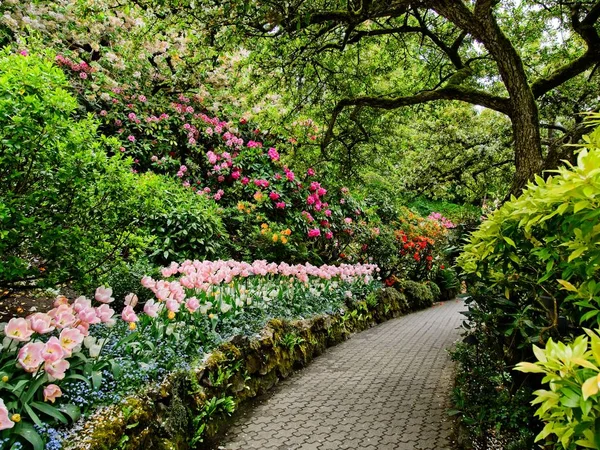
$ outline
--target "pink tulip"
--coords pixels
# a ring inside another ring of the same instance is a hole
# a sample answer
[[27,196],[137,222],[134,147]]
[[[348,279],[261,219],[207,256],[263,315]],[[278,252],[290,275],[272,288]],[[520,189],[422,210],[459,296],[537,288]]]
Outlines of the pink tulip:
[[149,289],[153,289],[155,287],[156,283],[152,278],[148,276],[144,276],[141,281],[142,286]]
[[56,399],[57,398],[62,396],[62,392],[60,388],[60,387],[55,384],[49,384],[49,385],[45,387],[43,391],[44,399],[45,402],[49,402],[54,403]]
[[132,293],[129,293],[125,298],[124,304],[133,308],[137,305],[138,301],[138,298],[136,294]]
[[18,354],[18,362],[21,367],[26,371],[30,373],[36,372],[44,360],[42,354],[45,344],[41,342],[32,342],[24,345],[20,350]]
[[149,317],[156,318],[161,305],[153,300],[151,299],[146,302],[144,306],[144,311]]
[[78,313],[85,308],[88,308],[92,306],[92,301],[83,296],[79,296],[73,303],[72,308],[75,312],[76,313]]
[[126,306],[122,312],[121,316],[124,321],[129,322],[137,322],[139,319],[135,312],[131,306]]
[[175,300],[176,299],[168,298],[166,302],[166,307],[168,311],[177,312],[179,311],[180,307],[180,303]]
[[90,306],[82,309],[78,312],[77,316],[80,321],[84,323],[90,324],[96,324],[102,321],[97,317],[96,313],[96,309]]
[[200,306],[200,304],[197,298],[195,297],[191,297],[186,301],[185,305],[188,310],[190,313],[194,313]]
[[69,311],[64,311],[55,317],[54,322],[57,328],[62,329],[72,326],[76,321],[77,319],[73,313]]
[[2,430],[9,429],[13,428],[15,424],[9,417],[9,412],[4,403],[3,399],[0,398],[0,431]]
[[30,341],[29,340],[34,331],[30,327],[29,323],[26,319],[20,318],[13,318],[7,324],[4,331],[6,336],[10,338],[22,342]]
[[57,361],[52,363],[46,362],[44,366],[44,369],[48,375],[50,381],[58,380],[62,380],[65,376],[65,372],[70,366],[69,362],[63,359]]
[[30,315],[27,319],[29,322],[31,329],[35,332],[40,334],[44,334],[49,333],[56,328],[52,325],[52,318],[48,314],[42,313],[37,313]]
[[102,323],[108,323],[112,318],[115,312],[114,310],[110,308],[106,303],[95,309],[96,313],[96,315]]
[[59,340],[61,345],[67,356],[70,356],[75,348],[83,342],[85,336],[79,329],[73,328],[69,328],[64,330],[60,333]]
[[47,342],[42,350],[41,355],[45,362],[53,363],[59,360],[65,356],[65,353],[58,338],[53,336]]
[[96,289],[95,298],[98,301],[102,303],[110,303],[115,300],[112,297],[112,290],[111,288],[107,288],[103,285]]

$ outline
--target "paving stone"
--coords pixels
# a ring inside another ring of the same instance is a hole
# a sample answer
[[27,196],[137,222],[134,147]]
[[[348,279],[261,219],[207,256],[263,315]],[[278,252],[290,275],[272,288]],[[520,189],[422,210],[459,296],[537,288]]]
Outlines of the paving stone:
[[462,319],[459,312],[465,308],[461,301],[451,301],[435,307],[383,323],[359,334],[335,347],[330,348],[308,366],[281,382],[250,412],[238,417],[219,445],[221,449],[325,450],[329,449],[382,450],[446,450],[452,448],[450,439],[452,424],[446,413],[453,380],[453,367],[447,352],[459,335],[458,327]]

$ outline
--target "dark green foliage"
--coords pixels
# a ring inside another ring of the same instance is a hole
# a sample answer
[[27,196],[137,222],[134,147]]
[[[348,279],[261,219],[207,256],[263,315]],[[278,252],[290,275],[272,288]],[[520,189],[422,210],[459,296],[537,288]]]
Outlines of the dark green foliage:
[[434,278],[435,283],[440,287],[441,293],[441,298],[445,300],[451,299],[455,297],[459,293],[460,287],[460,283],[456,271],[452,268],[447,268],[441,269],[441,268],[436,271]]
[[432,306],[434,301],[434,296],[429,285],[425,283],[421,283],[409,280],[401,280],[397,283],[399,291],[405,294],[409,305],[412,310],[423,309]]
[[137,189],[146,220],[143,226],[148,235],[152,237],[149,254],[150,261],[158,265],[165,265],[172,261],[182,261],[186,259],[215,259],[226,257],[224,243],[227,237],[220,215],[219,209],[215,203],[183,187],[175,181],[163,176],[148,173],[138,178]]
[[425,284],[428,286],[432,294],[434,303],[435,302],[440,301],[442,298],[442,293],[440,287],[433,281],[427,281]]
[[65,90],[67,83],[63,73],[44,57],[15,55],[2,50],[0,58],[0,285],[7,287],[22,285],[52,286],[58,283],[73,280],[84,285],[91,282],[99,271],[124,260],[133,247],[144,245],[132,238],[136,212],[132,197],[134,177],[130,170],[130,163],[119,156],[108,156],[117,141],[110,141],[96,135],[96,123],[89,118],[78,121],[72,117],[76,107],[75,99]]

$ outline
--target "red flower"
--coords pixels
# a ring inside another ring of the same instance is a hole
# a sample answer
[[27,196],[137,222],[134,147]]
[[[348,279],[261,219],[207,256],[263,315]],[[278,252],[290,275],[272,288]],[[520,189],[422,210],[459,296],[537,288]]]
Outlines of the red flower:
[[415,256],[413,256],[416,261],[420,261],[421,258],[418,252],[413,255]]

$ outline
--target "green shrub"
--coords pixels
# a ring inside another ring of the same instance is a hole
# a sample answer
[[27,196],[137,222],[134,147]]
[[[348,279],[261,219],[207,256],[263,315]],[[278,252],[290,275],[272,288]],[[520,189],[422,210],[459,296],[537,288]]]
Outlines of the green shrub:
[[[600,258],[600,142],[600,128],[585,139],[587,143],[578,155],[577,164],[559,168],[546,180],[536,177],[519,198],[513,198],[490,216],[473,235],[457,263],[465,272],[470,291],[466,341],[474,343],[477,350],[461,358],[459,372],[464,374],[464,380],[458,381],[469,385],[477,382],[475,372],[468,370],[476,363],[468,358],[493,352],[496,363],[486,376],[498,382],[485,388],[490,398],[507,389],[512,399],[521,399],[522,405],[511,404],[517,412],[531,407],[519,393],[524,389],[536,390],[541,382],[538,378],[518,373],[511,375],[510,380],[502,375],[519,361],[533,360],[531,344],[547,342],[549,338],[571,338],[582,325],[597,324],[600,320],[600,280],[598,274]],[[463,408],[471,413],[462,417],[464,421],[480,416],[486,418],[477,431],[484,435],[496,427],[508,429],[512,422],[512,433],[528,425],[528,418],[516,417],[512,421],[498,414],[493,408],[501,408],[502,400],[481,404],[473,397]]]
[[536,363],[524,362],[518,364],[516,370],[528,373],[544,374],[543,382],[549,384],[550,390],[541,389],[534,392],[535,398],[532,403],[540,406],[535,413],[546,425],[534,440],[544,442],[548,445],[553,444],[552,448],[569,450],[582,447],[600,449],[600,398],[599,391],[600,369],[600,335],[590,330],[586,330],[588,336],[580,336],[571,344],[556,343],[549,339],[544,350],[534,346],[534,352],[538,360]]
[[425,284],[428,286],[431,291],[433,297],[433,301],[435,302],[440,301],[442,297],[442,293],[440,288],[435,282],[431,281],[427,281]]
[[172,261],[182,261],[186,259],[217,259],[221,257],[226,257],[225,244],[227,235],[222,223],[218,206],[212,201],[185,188],[178,182],[165,176],[148,173],[139,177],[136,190],[145,219],[144,229],[154,239],[150,245],[149,257],[151,262],[160,265],[165,265]]
[[436,271],[434,279],[436,284],[438,285],[441,291],[441,299],[446,300],[454,298],[459,293],[460,289],[460,283],[457,275],[455,270],[451,268],[447,268],[441,269],[441,268]]
[[417,310],[427,308],[433,305],[434,297],[431,289],[429,285],[424,283],[421,283],[409,280],[399,280],[398,285],[399,291],[405,294],[409,305],[412,310]]
[[118,143],[96,135],[97,124],[90,118],[75,120],[73,115],[77,106],[75,99],[65,90],[67,83],[63,73],[45,56],[24,56],[3,50],[0,56],[0,286],[11,287],[26,285],[51,286],[61,282],[72,281],[81,284],[91,283],[101,269],[123,260],[123,255],[140,242],[134,238],[136,217],[132,193],[135,178],[130,169],[130,162],[117,155],[109,158],[108,154]]

